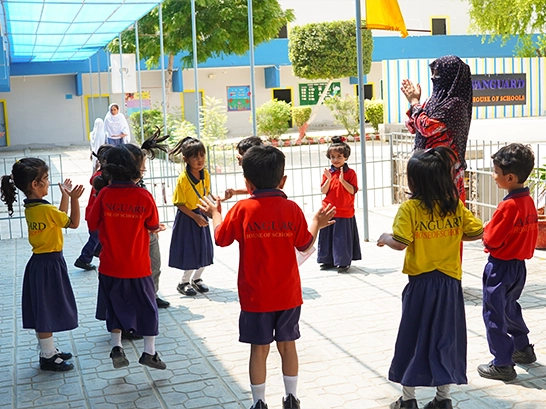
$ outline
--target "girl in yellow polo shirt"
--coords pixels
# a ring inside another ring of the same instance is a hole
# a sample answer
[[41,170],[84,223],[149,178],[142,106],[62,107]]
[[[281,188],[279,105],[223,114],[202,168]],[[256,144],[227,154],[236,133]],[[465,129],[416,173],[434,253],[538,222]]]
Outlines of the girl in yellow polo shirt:
[[381,247],[386,245],[396,250],[407,249],[402,272],[410,277],[402,295],[402,315],[393,359],[389,371],[389,380],[402,384],[403,396],[391,404],[390,409],[410,409],[418,407],[415,395],[415,386],[433,386],[437,388],[436,397],[424,406],[425,409],[451,409],[450,384],[466,384],[466,355],[467,347],[465,314],[461,280],[462,273],[460,251],[461,241],[479,240],[483,234],[482,223],[466,208],[461,200],[453,177],[454,166],[457,162],[457,155],[448,147],[442,146],[414,153],[407,166],[408,184],[411,191],[410,199],[401,204],[394,221],[392,234],[384,233],[376,244]]
[[[41,370],[66,371],[73,369],[73,364],[68,361],[73,354],[59,351],[55,346],[52,333],[74,329],[78,326],[77,311],[75,300],[62,251],[63,245],[63,228],[77,228],[80,220],[79,199],[85,189],[80,184],[73,188],[70,179],[59,185],[61,193],[61,202],[58,209],[43,199],[48,193],[49,185],[49,169],[45,162],[38,158],[23,158],[13,165],[11,175],[2,177],[1,192],[3,201],[7,204],[10,217],[13,213],[13,204],[16,198],[16,187],[26,195],[24,202],[25,216],[28,227],[28,236],[33,254],[26,266],[23,280],[22,299],[22,311],[23,329],[35,329],[40,347],[40,366]],[[67,214],[69,198],[70,200],[70,218]]]
[[208,218],[198,206],[199,199],[210,195],[210,175],[205,166],[205,147],[200,140],[190,137],[186,137],[173,149],[172,154],[181,153],[186,166],[178,178],[172,200],[174,205],[178,208],[173,226],[169,258],[169,266],[184,270],[181,280],[177,287],[177,291],[184,295],[194,296],[199,292],[204,293],[210,291],[201,278],[205,267],[213,263],[213,247]]

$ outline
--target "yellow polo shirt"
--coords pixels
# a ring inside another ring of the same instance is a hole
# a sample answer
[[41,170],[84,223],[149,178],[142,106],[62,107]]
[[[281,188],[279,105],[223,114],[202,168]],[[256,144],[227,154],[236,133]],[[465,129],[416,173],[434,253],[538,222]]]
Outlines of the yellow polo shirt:
[[64,238],[62,228],[67,228],[71,223],[69,216],[45,200],[27,200],[25,202],[25,215],[28,228],[28,234],[33,253],[38,254],[56,252],[62,251]]
[[192,210],[196,209],[199,202],[199,197],[197,191],[202,198],[210,194],[210,174],[205,168],[203,171],[203,177],[198,181],[185,170],[180,174],[177,180],[177,184],[173,193],[172,201],[175,206],[183,205]]

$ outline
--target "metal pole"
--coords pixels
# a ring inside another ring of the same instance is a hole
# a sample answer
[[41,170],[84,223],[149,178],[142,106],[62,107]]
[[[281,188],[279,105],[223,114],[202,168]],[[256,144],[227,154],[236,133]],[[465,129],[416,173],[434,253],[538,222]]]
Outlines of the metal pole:
[[122,58],[123,54],[122,49],[122,41],[121,32],[118,36],[119,42],[120,62],[120,69],[121,81],[122,101],[120,105],[121,105],[121,112],[124,116],[125,112],[125,97],[124,88],[123,67],[123,62]]
[[255,90],[255,83],[254,60],[254,50],[253,27],[253,15],[252,0],[247,0],[248,7],[249,45],[250,69],[251,93],[251,107],[252,119],[253,135],[257,137],[256,113]]
[[367,185],[366,156],[366,144],[365,121],[364,95],[363,78],[363,66],[362,43],[362,26],[361,7],[360,0],[355,0],[356,10],[356,35],[357,53],[358,75],[359,112],[360,118],[360,138],[362,169],[362,181],[361,181],[363,201],[363,213],[364,231],[363,236],[365,241],[369,241],[368,207],[368,201],[367,196],[368,192]]
[[195,85],[195,106],[197,118],[197,126],[196,128],[197,138],[200,139],[200,128],[201,124],[200,117],[200,96],[199,92],[198,71],[197,45],[197,34],[196,21],[195,0],[191,0],[192,28],[193,54],[194,83]]
[[[93,119],[93,123],[96,118],[95,109],[95,100],[93,97],[93,88],[92,73],[93,75],[92,67],[91,58],[88,59],[89,65],[89,73],[90,85],[90,89],[91,103],[92,101],[91,108]],[[91,125],[91,118],[87,118],[89,119],[89,125]]]
[[144,141],[143,116],[142,94],[141,81],[140,58],[139,48],[138,29],[138,20],[135,23],[135,36],[136,54],[137,76],[137,81],[139,96],[140,121],[141,136],[141,140]]
[[99,99],[100,100],[102,100],[101,78],[101,71],[100,54],[100,50],[97,54],[97,67],[98,81]]
[[159,15],[160,43],[160,64],[161,68],[162,88],[163,110],[163,118],[164,130],[165,134],[168,132],[167,127],[167,114],[166,109],[167,103],[166,99],[165,78],[164,55],[163,31],[162,16],[162,2],[158,5]]

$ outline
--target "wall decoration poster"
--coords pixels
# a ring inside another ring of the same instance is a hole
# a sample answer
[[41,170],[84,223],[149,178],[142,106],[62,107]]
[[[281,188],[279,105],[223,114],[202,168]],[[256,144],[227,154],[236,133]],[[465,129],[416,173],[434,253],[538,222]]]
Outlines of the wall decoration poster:
[[142,110],[151,110],[151,96],[150,91],[145,91],[140,94],[139,92],[133,93],[126,93],[125,96],[126,115],[129,116],[134,112],[139,112],[140,108],[141,100],[142,102]]
[[250,86],[227,86],[227,98],[228,104],[227,108],[228,112],[239,111],[248,111],[251,109],[250,104]]

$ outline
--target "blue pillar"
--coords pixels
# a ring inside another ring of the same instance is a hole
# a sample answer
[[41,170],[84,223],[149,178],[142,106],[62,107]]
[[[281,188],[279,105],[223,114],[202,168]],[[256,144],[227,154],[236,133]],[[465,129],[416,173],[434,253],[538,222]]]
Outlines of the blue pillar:
[[276,66],[272,66],[274,67],[268,67],[264,68],[265,84],[265,88],[269,89],[272,88],[279,88],[280,86],[280,67]]

